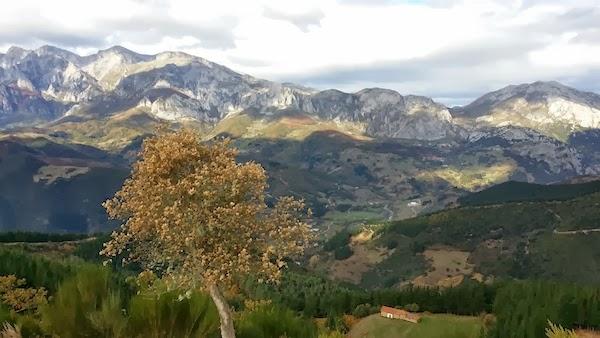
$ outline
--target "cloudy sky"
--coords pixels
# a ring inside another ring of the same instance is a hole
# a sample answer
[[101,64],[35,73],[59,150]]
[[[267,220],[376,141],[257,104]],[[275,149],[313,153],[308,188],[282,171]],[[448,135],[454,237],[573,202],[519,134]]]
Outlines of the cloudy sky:
[[491,0],[469,1],[447,0],[226,0],[210,1],[188,0],[38,0],[3,1],[0,14],[0,52],[5,52],[12,44],[31,49],[50,43],[85,55],[118,44],[141,53],[155,53],[167,50],[181,50],[225,65],[235,70],[271,80],[295,82],[318,88],[336,88],[347,91],[354,91],[364,87],[382,87],[395,89],[402,93],[427,95],[449,105],[462,104],[483,93],[509,84],[546,80],[557,80],[580,89],[600,92],[600,0]]

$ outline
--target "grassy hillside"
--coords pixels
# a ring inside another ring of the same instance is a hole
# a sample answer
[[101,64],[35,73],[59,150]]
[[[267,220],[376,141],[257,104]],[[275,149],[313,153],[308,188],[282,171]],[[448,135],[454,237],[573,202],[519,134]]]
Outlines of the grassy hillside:
[[[480,206],[459,207],[392,223],[380,229],[371,247],[394,247],[394,252],[362,276],[362,284],[366,286],[388,286],[410,280],[418,281],[429,280],[442,283],[450,281],[446,279],[476,278],[480,280],[490,278],[545,278],[573,282],[600,283],[600,248],[596,244],[600,238],[600,232],[589,231],[600,227],[600,192],[564,201],[520,202]],[[439,257],[458,257],[446,263]],[[412,270],[407,271],[406,266],[412,266]]]
[[433,315],[425,315],[420,322],[416,324],[400,320],[383,318],[378,314],[374,314],[363,319],[353,327],[348,336],[351,338],[386,338],[390,337],[401,338],[475,338],[479,337],[482,328],[482,324],[480,319],[476,317],[458,316],[441,314]]
[[461,197],[458,202],[462,205],[486,205],[513,202],[528,201],[551,201],[566,200],[593,193],[600,192],[600,180],[585,183],[573,184],[564,184],[546,185],[523,182],[510,181],[496,185],[478,192]]
[[54,232],[70,232],[85,233],[106,230],[109,224],[101,203],[115,193],[129,173],[129,169],[117,158],[96,148],[76,145],[68,146],[59,144],[40,138],[5,140],[0,141],[0,229],[6,231],[12,230]]

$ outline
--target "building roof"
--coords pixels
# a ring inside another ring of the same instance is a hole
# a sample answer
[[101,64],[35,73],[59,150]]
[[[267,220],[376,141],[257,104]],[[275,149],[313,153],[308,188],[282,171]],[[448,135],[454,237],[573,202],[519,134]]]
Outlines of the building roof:
[[381,308],[381,312],[387,313],[398,316],[413,318],[418,318],[421,316],[420,315],[416,313],[412,313],[404,310],[386,306],[382,306]]

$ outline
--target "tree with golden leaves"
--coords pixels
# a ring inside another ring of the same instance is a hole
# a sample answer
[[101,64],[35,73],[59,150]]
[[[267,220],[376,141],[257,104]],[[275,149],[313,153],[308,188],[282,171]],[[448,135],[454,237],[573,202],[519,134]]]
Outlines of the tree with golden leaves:
[[42,305],[47,304],[47,291],[43,288],[29,288],[25,287],[26,283],[26,279],[20,279],[13,275],[9,275],[5,276],[0,276],[0,298],[1,302],[8,306],[17,313],[28,311],[36,311]]
[[228,141],[219,141],[208,145],[203,143],[195,132],[188,130],[166,133],[145,140],[138,161],[134,164],[131,176],[113,198],[104,204],[110,217],[124,222],[119,230],[113,232],[111,240],[105,244],[102,254],[111,257],[124,256],[126,260],[140,263],[144,268],[152,271],[175,286],[191,289],[201,287],[208,291],[218,310],[221,322],[221,333],[224,338],[235,337],[231,310],[223,295],[223,291],[233,287],[240,277],[251,275],[266,281],[277,281],[289,257],[301,255],[310,239],[309,227],[303,219],[307,216],[303,203],[290,197],[281,198],[272,209],[265,204],[266,172],[258,163],[236,163],[237,150],[231,148]]

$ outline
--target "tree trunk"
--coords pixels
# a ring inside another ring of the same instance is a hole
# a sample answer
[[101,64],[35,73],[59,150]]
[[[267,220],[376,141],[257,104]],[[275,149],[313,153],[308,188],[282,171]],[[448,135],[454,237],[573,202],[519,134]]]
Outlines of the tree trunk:
[[235,331],[233,322],[232,313],[228,304],[226,300],[221,293],[217,285],[213,285],[209,287],[209,292],[212,299],[218,311],[220,318],[220,322],[221,338],[235,338]]

